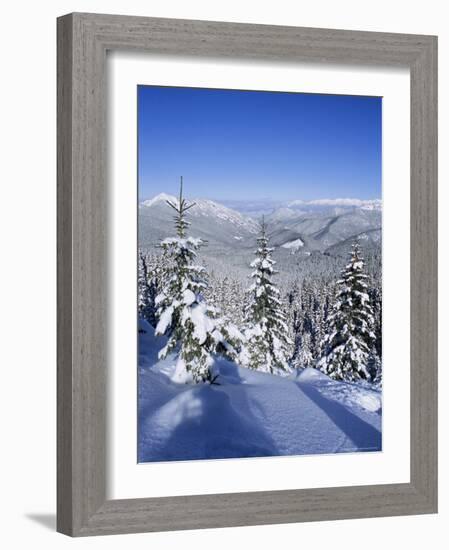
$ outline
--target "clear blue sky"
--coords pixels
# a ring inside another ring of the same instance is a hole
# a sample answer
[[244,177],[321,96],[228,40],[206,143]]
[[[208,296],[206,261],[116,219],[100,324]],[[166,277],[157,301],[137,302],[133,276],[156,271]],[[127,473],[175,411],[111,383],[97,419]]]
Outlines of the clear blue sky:
[[185,88],[138,86],[138,151],[139,199],[147,199],[161,192],[176,194],[180,175],[184,176],[186,196],[227,200],[272,199],[276,200],[334,198],[381,198],[381,97],[371,97]]

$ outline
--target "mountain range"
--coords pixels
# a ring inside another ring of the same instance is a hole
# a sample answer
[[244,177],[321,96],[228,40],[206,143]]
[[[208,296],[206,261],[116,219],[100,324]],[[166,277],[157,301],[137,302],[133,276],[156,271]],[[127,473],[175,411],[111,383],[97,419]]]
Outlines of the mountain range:
[[[230,266],[247,267],[255,246],[262,214],[266,221],[271,244],[275,249],[275,257],[278,263],[298,261],[308,256],[345,256],[350,245],[356,237],[365,249],[381,250],[382,203],[380,199],[367,200],[353,199],[322,199],[309,201],[297,200],[281,202],[257,201],[225,201],[219,202],[201,198],[192,200],[196,205],[188,211],[191,234],[207,241],[207,246],[203,250],[202,255],[213,264],[227,262]],[[152,249],[164,238],[174,235],[173,222],[173,212],[166,200],[177,201],[176,197],[163,193],[139,203],[139,246],[145,249]]]

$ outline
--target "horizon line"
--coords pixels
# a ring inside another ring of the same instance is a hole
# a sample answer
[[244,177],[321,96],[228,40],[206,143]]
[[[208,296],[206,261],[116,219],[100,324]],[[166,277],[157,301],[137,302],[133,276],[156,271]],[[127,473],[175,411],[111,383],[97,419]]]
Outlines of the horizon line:
[[[297,197],[286,199],[282,199],[266,197],[258,198],[219,198],[207,196],[192,196],[191,200],[199,199],[206,200],[210,200],[214,202],[268,202],[268,201],[281,203],[292,202],[301,202],[305,204],[321,201],[367,201],[382,200],[382,196],[378,197],[362,198],[354,196],[350,197],[329,197],[309,199],[301,199]],[[144,202],[155,198],[161,195],[165,195],[173,197],[178,196],[174,193],[170,193],[162,191],[151,196],[148,196],[144,198],[139,198],[139,202]]]

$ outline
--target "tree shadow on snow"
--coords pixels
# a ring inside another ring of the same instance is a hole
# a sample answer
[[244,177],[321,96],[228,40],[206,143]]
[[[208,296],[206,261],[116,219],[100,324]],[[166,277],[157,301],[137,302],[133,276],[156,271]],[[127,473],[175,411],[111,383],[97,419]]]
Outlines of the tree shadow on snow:
[[162,446],[157,449],[141,449],[141,461],[162,461],[262,457],[277,455],[276,447],[260,421],[253,414],[237,368],[233,368],[229,363],[218,378],[219,385],[204,385],[193,387],[189,392],[189,405],[183,404],[175,414],[180,414],[180,420]]
[[353,442],[356,449],[347,449],[348,452],[353,451],[382,451],[382,439],[381,432],[371,425],[354,414],[347,408],[341,404],[322,395],[313,385],[296,383],[297,387],[320,408],[341,431]]

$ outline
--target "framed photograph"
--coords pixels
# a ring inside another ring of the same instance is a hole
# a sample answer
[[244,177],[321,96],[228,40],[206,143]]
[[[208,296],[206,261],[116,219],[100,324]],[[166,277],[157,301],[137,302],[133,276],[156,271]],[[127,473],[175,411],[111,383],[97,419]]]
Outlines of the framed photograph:
[[429,36],[192,21],[91,14],[72,14],[58,18],[58,532],[76,536],[430,513],[437,512],[437,38]]

